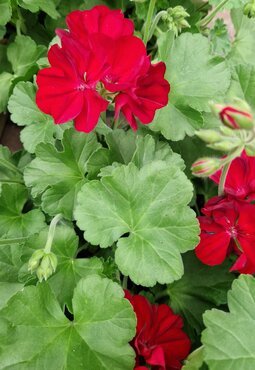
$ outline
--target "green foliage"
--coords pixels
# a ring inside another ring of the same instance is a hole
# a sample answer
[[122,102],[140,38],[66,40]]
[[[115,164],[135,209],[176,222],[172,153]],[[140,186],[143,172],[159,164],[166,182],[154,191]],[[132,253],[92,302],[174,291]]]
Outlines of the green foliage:
[[28,199],[28,192],[24,185],[18,184],[2,184],[2,190],[0,196],[0,237],[15,237],[28,236],[40,231],[45,225],[44,222],[44,216],[42,212],[38,209],[33,209],[23,214],[23,208]]
[[5,349],[0,352],[1,369],[19,368],[19,370],[25,370],[45,367],[49,370],[61,368],[81,370],[85,368],[97,370],[130,370],[134,364],[134,354],[128,343],[135,334],[135,319],[133,311],[128,301],[123,298],[123,291],[117,284],[107,279],[102,279],[96,275],[80,280],[75,290],[73,298],[74,320],[70,322],[64,315],[50,288],[47,284],[42,284],[36,287],[30,286],[25,288],[10,299],[7,306],[1,311],[0,331],[1,335],[0,346]]
[[[181,277],[183,273],[183,266],[180,254],[194,247],[197,243],[198,226],[193,212],[186,206],[192,196],[192,186],[180,169],[173,165],[169,167],[167,163],[162,161],[155,161],[144,166],[139,170],[132,162],[127,166],[121,166],[112,171],[111,175],[103,177],[100,181],[93,181],[84,185],[78,196],[78,204],[75,211],[75,216],[78,226],[85,231],[84,236],[91,244],[106,248],[117,242],[117,249],[115,255],[116,262],[121,272],[125,275],[129,275],[133,282],[146,286],[153,286],[156,282],[163,283],[169,283]],[[153,269],[150,267],[153,260]]]
[[252,370],[255,366],[255,341],[252,334],[255,329],[255,309],[254,305],[255,297],[255,280],[253,276],[246,275],[242,275],[233,282],[232,290],[228,294],[228,299],[229,313],[215,309],[208,311],[204,315],[204,321],[206,328],[202,336],[202,341],[204,345],[204,354],[205,360],[208,365],[210,370],[226,370],[231,368],[231,370],[241,370],[239,369]]
[[183,256],[184,266],[184,274],[182,278],[168,286],[169,302],[174,311],[186,319],[186,327],[191,337],[196,338],[200,333],[203,328],[202,314],[207,310],[213,307],[228,303],[227,302],[227,292],[230,288],[235,275],[229,273],[230,263],[224,263],[223,265],[211,267],[205,265],[199,261],[192,251]]
[[49,143],[54,144],[55,138],[62,139],[64,130],[69,128],[70,124],[60,125],[54,125],[52,117],[41,112],[37,106],[35,100],[36,89],[35,85],[30,82],[24,82],[22,81],[17,84],[13,91],[8,103],[8,109],[11,114],[11,120],[19,126],[26,126],[22,131],[20,137],[25,149],[30,153],[34,153],[36,146],[40,143]]
[[10,0],[0,0],[0,25],[4,25],[11,19],[12,11],[11,4]]
[[[78,249],[78,238],[74,231],[71,227],[64,225],[57,227],[54,237],[54,239],[51,251],[57,256],[58,263],[56,273],[51,276],[48,280],[48,282],[60,304],[63,307],[65,303],[70,308],[73,295],[73,291],[79,280],[82,278],[92,274],[97,274],[102,272],[102,264],[100,260],[95,257],[90,259],[86,258],[76,258],[76,254]],[[24,244],[22,257],[22,261],[26,262],[22,268],[19,275],[20,280],[25,283],[31,281],[31,274],[28,273],[28,268],[27,263],[33,252],[37,249],[44,248],[47,238],[48,229],[44,229],[38,234],[34,235]]]
[[201,35],[197,34],[184,33],[173,42],[170,37],[171,48],[166,56],[165,62],[167,67],[166,78],[170,82],[171,88],[168,105],[164,108],[158,111],[154,120],[150,127],[153,131],[159,131],[168,139],[177,141],[182,139],[187,135],[192,136],[196,130],[203,126],[203,120],[200,112],[209,112],[208,100],[219,99],[225,95],[230,83],[230,72],[225,62],[218,58],[214,58],[210,56],[210,45],[207,39]]

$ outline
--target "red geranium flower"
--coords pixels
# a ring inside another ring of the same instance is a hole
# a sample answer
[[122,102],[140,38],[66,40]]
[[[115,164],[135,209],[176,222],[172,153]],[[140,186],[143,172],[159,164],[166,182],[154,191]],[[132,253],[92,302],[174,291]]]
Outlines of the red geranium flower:
[[255,206],[244,202],[232,200],[222,197],[214,197],[208,201],[202,211],[205,216],[198,217],[200,224],[201,231],[199,244],[195,250],[197,257],[204,263],[211,266],[221,264],[230,253],[236,253],[239,257],[230,270],[237,270],[241,273],[255,273]]
[[[245,200],[255,200],[255,157],[251,157],[246,155],[244,150],[241,155],[241,156],[232,161],[228,172],[224,189],[225,193],[230,196],[234,198]],[[219,182],[222,170],[220,170],[213,174],[210,178],[219,185]]]
[[141,40],[133,35],[134,27],[132,21],[125,19],[121,11],[112,11],[104,6],[97,6],[89,11],[76,11],[69,14],[66,19],[70,31],[56,30],[61,40],[61,47],[54,45],[49,50],[49,59],[51,67],[39,71],[37,79],[38,89],[36,100],[39,107],[43,112],[52,115],[56,124],[63,123],[75,119],[75,129],[89,133],[96,125],[101,112],[107,109],[109,102],[116,103],[116,118],[122,112],[133,129],[137,129],[137,124],[134,115],[140,119],[142,123],[148,123],[152,121],[156,110],[166,105],[168,100],[169,86],[168,82],[164,79],[165,67],[164,62],[152,65],[147,55],[145,46]]
[[164,304],[157,305],[155,304],[150,304],[148,300],[144,297],[139,295],[132,296],[128,291],[125,291],[125,297],[129,300],[132,305],[137,317],[137,322],[136,335],[131,344],[135,350],[136,354],[136,370],[145,369],[147,368],[143,365],[148,364],[152,370],[172,370],[181,369],[182,366],[181,361],[186,358],[190,350],[190,341],[188,337],[182,330],[183,324],[182,318],[179,316],[174,314],[170,307]]

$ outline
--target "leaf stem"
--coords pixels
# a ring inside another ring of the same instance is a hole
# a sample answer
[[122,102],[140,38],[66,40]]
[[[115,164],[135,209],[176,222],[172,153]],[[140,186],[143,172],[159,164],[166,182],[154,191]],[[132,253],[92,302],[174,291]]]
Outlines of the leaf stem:
[[148,10],[147,17],[145,23],[144,35],[143,40],[146,46],[148,44],[151,26],[153,16],[156,3],[156,0],[150,0],[149,8]]
[[29,238],[27,237],[22,237],[18,238],[14,238],[6,239],[1,239],[0,241],[0,245],[4,245],[13,244],[21,243],[27,240]]
[[22,171],[20,170],[14,165],[8,161],[2,158],[0,158],[0,167],[4,167],[9,170],[13,172],[18,173],[22,175]]
[[197,23],[197,27],[202,28],[206,27],[212,20],[219,11],[229,0],[223,0],[212,10],[213,11],[204,18],[198,22]]
[[45,253],[50,253],[51,251],[52,244],[54,237],[55,231],[57,224],[61,219],[62,218],[62,214],[57,214],[51,221],[48,233],[47,241],[44,249]]
[[127,289],[128,277],[129,276],[123,276],[122,284],[122,288],[125,289]]

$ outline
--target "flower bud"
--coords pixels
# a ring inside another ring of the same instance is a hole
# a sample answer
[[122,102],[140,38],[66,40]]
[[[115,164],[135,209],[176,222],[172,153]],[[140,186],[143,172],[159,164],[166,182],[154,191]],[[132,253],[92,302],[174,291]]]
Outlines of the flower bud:
[[41,260],[42,259],[44,255],[44,251],[43,249],[39,249],[34,252],[29,260],[28,265],[28,270],[32,273],[39,267]]
[[167,19],[169,31],[170,30],[174,31],[174,32],[177,36],[180,31],[181,33],[182,28],[186,28],[191,26],[189,24],[185,18],[186,18],[190,16],[182,6],[175,6],[177,7],[167,9],[167,16],[164,17],[166,21]]
[[219,104],[215,104],[211,105],[212,111],[219,116],[223,124],[230,128],[235,130],[238,129],[246,129],[248,130],[254,128],[254,121],[251,112],[250,108],[247,103],[241,100],[235,100],[236,104],[232,106],[226,106]]
[[28,270],[32,272],[30,273],[36,272],[38,278],[41,283],[42,279],[46,280],[56,271],[58,260],[57,262],[57,258],[55,254],[51,252],[47,253],[42,249],[39,250],[36,250],[32,255],[28,263]]
[[249,17],[250,18],[251,18],[255,17],[255,4],[253,0],[252,2],[250,2],[246,4],[245,5],[243,9],[243,14]]
[[50,253],[44,255],[44,256],[41,261],[40,266],[37,268],[36,273],[38,278],[41,283],[43,279],[46,280],[56,271],[57,263],[58,262],[57,259],[56,255],[54,253],[50,252]]
[[192,166],[191,165],[192,174],[198,177],[208,177],[214,173],[221,168],[223,164],[220,158],[214,158],[204,157],[206,158],[201,158],[194,162]]
[[238,148],[238,146],[242,145],[240,138],[239,140],[238,140],[239,139],[231,141],[227,140],[223,140],[219,142],[208,145],[211,149],[227,152],[231,151],[237,148]]
[[207,129],[209,130],[204,130],[196,131],[195,133],[199,138],[205,142],[210,144],[218,142],[222,140],[222,135],[216,131],[215,130],[211,130]]

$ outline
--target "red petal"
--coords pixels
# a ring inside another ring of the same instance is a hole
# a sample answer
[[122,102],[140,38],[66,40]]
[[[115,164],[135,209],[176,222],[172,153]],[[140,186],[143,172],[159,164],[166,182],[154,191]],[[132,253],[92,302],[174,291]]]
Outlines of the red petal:
[[77,90],[77,85],[76,81],[68,80],[61,71],[54,68],[49,68],[39,71],[37,77],[37,83],[39,87],[36,96],[36,102],[39,108],[45,113],[53,116],[56,124],[63,123],[73,119],[81,112],[83,101],[83,95],[81,91]]
[[228,253],[229,244],[231,238],[227,233],[222,231],[222,232],[211,234],[204,232],[201,233],[200,237],[200,241],[199,245],[195,249],[196,256],[204,263],[211,266],[217,265],[222,263],[225,259]]
[[95,92],[92,90],[85,90],[84,93],[83,107],[79,115],[75,119],[75,126],[76,130],[81,131],[88,133],[94,129],[97,124],[100,114],[107,109],[109,103]]

